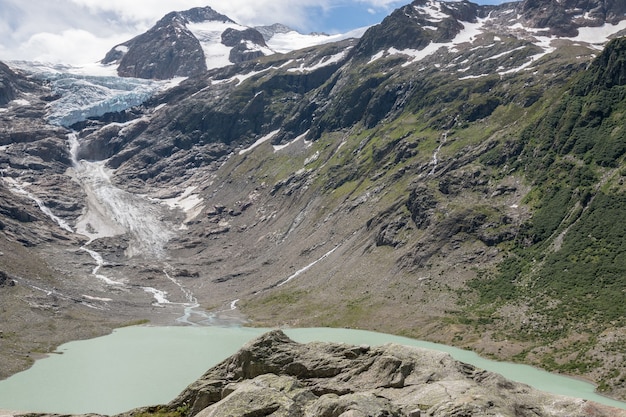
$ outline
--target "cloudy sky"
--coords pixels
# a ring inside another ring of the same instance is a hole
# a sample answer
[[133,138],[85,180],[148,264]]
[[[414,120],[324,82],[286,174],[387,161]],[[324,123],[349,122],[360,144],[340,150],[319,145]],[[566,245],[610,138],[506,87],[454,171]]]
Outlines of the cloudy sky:
[[[410,0],[0,0],[0,61],[11,60],[29,60],[78,64],[99,61],[111,47],[145,31],[164,15],[172,10],[184,10],[198,6],[210,6],[219,12],[244,25],[272,24],[277,22],[286,24],[304,33],[313,32],[341,33],[356,28],[378,23],[395,8],[410,2]],[[478,0],[480,4],[499,3],[504,0]]]

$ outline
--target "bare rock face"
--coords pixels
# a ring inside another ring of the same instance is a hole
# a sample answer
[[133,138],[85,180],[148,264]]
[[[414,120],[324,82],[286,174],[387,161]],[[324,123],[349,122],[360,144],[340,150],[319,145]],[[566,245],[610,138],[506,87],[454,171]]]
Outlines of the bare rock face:
[[15,90],[13,84],[14,73],[3,63],[0,63],[0,105],[4,105],[9,102],[15,98]]
[[186,27],[184,18],[174,12],[167,15],[147,32],[113,48],[106,56],[102,63],[119,62],[118,72],[119,76],[130,77],[164,79],[180,76],[187,76],[194,75],[206,70],[205,58],[200,43]]
[[[108,64],[118,64],[118,74],[123,77],[134,77],[152,79],[168,79],[174,77],[188,77],[200,75],[207,70],[206,59],[201,42],[187,26],[191,23],[215,22],[236,24],[233,20],[207,6],[193,8],[185,11],[168,13],[145,33],[116,46],[107,53],[101,63]],[[268,50],[265,40],[260,32],[252,28],[241,30],[230,28],[223,32],[221,41],[223,45],[231,48],[229,59],[231,63],[238,63],[254,59],[264,55],[262,49]]]
[[167,407],[173,410],[187,410],[187,416],[212,417],[229,416],[398,416],[625,416],[626,412],[601,406],[590,402],[547,394],[508,380],[501,376],[454,360],[446,353],[392,344],[376,347],[326,343],[299,344],[291,340],[281,331],[272,331],[249,343],[236,354],[209,371],[200,379],[190,386]]
[[200,43],[186,25],[190,23],[209,21],[232,22],[228,17],[218,13],[209,7],[197,7],[186,11],[169,13],[160,20],[148,31],[134,38],[111,49],[102,61],[103,64],[119,63],[118,74],[123,77],[130,77],[164,79],[180,76],[184,77],[196,75],[206,70],[205,58]]
[[[567,36],[577,36],[577,27],[582,26],[600,26],[606,23],[615,24],[623,19],[626,8],[626,3],[614,0],[524,0],[520,5],[519,11],[526,23],[535,28],[548,28],[552,34]],[[588,11],[584,16],[582,10]]]

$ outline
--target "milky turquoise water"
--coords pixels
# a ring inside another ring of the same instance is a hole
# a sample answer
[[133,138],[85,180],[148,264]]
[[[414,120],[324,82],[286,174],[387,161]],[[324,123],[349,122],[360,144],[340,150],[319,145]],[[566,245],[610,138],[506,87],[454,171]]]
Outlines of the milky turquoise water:
[[[57,353],[38,361],[28,370],[0,382],[0,409],[67,414],[92,413],[115,414],[141,406],[167,403],[211,367],[234,353],[246,342],[268,330],[239,327],[150,327],[144,326],[118,329],[110,335],[90,340],[73,342],[60,346]],[[528,366],[491,361],[480,357],[475,353],[447,346],[379,333],[344,329],[313,328],[284,330],[290,337],[298,342],[325,341],[375,345],[398,343],[448,352],[456,359],[487,370],[498,372],[506,377],[553,393],[583,398],[626,409],[626,404],[597,395],[592,384],[548,373]]]

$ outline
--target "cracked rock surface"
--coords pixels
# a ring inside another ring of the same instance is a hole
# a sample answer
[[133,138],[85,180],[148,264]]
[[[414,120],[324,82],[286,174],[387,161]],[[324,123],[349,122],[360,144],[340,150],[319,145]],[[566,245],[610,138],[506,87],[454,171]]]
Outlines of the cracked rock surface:
[[[455,360],[446,353],[394,344],[375,347],[319,342],[304,344],[294,342],[277,329],[250,342],[237,353],[210,370],[189,387],[166,407],[172,410],[185,410],[187,416],[211,417],[226,416],[411,416],[625,416],[626,412],[583,400],[557,396],[538,391],[526,385],[508,380],[498,374],[482,370]],[[141,409],[128,414],[144,413],[150,409]]]

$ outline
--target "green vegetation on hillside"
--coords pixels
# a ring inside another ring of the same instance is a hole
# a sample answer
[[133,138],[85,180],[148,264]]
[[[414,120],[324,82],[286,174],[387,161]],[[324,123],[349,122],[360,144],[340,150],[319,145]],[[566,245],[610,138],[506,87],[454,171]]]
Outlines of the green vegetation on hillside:
[[[524,226],[517,238],[511,252],[493,273],[487,273],[469,283],[478,296],[477,301],[467,308],[478,319],[487,314],[496,318],[499,310],[505,303],[528,306],[526,323],[502,324],[510,330],[508,337],[530,340],[536,345],[553,344],[553,353],[543,355],[543,366],[568,372],[583,373],[598,365],[598,359],[590,353],[599,335],[607,329],[626,326],[626,306],[624,302],[626,283],[626,195],[624,191],[625,176],[626,132],[623,124],[626,111],[626,38],[612,42],[588,70],[575,77],[563,94],[544,99],[541,114],[522,131],[518,144],[522,147],[518,156],[493,161],[498,166],[508,165],[526,173],[533,186],[525,201],[533,210],[532,218]],[[555,360],[558,355],[564,356],[573,347],[564,341],[577,335],[589,335],[591,341],[578,347],[579,354],[575,360]],[[605,380],[604,389],[609,387]]]

